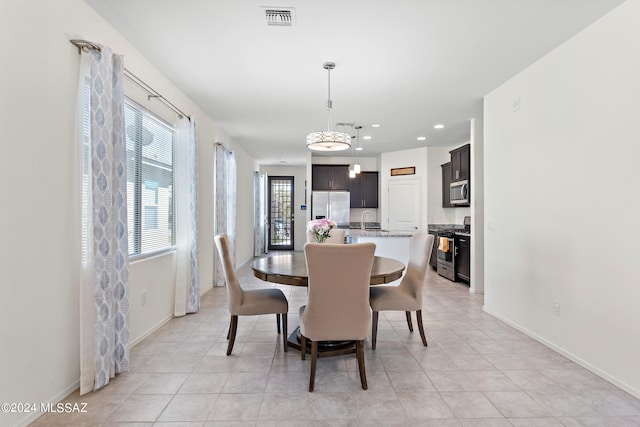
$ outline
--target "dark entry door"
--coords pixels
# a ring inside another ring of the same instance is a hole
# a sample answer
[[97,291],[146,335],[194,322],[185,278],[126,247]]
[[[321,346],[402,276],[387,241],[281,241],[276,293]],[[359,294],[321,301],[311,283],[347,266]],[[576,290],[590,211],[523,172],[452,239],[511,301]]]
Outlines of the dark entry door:
[[293,198],[294,192],[294,176],[274,176],[268,178],[269,198],[269,239],[268,244],[269,250],[294,250],[294,227],[293,210],[294,202]]

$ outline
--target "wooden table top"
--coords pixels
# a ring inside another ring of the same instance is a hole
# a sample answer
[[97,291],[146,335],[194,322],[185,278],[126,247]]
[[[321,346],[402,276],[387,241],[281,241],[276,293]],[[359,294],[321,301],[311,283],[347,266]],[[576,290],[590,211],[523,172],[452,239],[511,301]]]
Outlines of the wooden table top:
[[[308,286],[308,281],[307,270],[305,257],[303,252],[293,252],[291,253],[268,256],[254,260],[251,265],[254,275],[262,280],[274,283],[298,286]],[[397,260],[385,257],[375,256],[372,269],[370,284],[373,285],[389,283],[400,278],[405,267],[403,263]]]

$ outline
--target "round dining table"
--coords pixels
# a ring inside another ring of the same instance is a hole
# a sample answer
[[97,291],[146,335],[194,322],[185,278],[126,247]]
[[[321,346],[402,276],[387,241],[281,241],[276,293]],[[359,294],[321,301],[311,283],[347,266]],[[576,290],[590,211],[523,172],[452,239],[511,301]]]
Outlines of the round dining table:
[[[298,286],[308,286],[308,277],[305,256],[303,252],[290,252],[292,253],[281,254],[263,257],[257,259],[252,262],[251,267],[255,277],[268,282],[282,284]],[[388,257],[375,256],[371,273],[370,284],[375,285],[389,283],[401,278],[405,265],[399,261]]]
[[[268,256],[254,260],[251,265],[254,275],[259,279],[273,283],[297,286],[308,286],[308,277],[305,256],[303,252],[292,252],[288,253]],[[401,278],[405,265],[399,261],[388,257],[375,256],[371,272],[370,285],[375,285],[389,283]],[[318,357],[332,356],[351,353],[355,351],[353,347],[353,341],[327,341],[319,343],[318,352]],[[301,351],[299,326],[287,338],[288,346]],[[305,352],[310,353],[310,345],[309,341]]]

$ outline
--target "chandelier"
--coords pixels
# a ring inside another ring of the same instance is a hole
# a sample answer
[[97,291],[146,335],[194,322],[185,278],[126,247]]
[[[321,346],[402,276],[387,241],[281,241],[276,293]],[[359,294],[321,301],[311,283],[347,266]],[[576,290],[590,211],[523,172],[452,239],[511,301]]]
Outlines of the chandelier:
[[328,98],[327,102],[328,124],[326,131],[312,132],[307,135],[307,141],[306,145],[308,149],[316,151],[339,151],[349,149],[351,146],[351,137],[349,134],[332,130],[332,124],[331,115],[332,103],[330,93],[330,70],[335,69],[335,63],[331,62],[327,62],[323,64],[323,68],[327,70],[328,78]]

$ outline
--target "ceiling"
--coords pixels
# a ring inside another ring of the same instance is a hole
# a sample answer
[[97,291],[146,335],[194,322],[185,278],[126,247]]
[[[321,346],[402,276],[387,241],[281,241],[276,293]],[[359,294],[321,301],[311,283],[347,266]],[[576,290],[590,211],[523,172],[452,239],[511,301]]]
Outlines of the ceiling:
[[[469,119],[482,116],[482,97],[618,5],[622,0],[360,0],[265,0],[85,0],[217,123],[219,127],[261,164],[304,164],[306,160],[306,135],[312,131],[326,130],[327,71],[321,65],[328,61],[336,62],[336,68],[331,73],[331,92],[334,128],[355,135],[355,129],[335,123],[352,123],[363,126],[360,132],[361,156],[369,157],[384,152],[428,146],[450,146],[469,142]],[[267,26],[264,7],[294,8],[294,24],[290,27]],[[442,130],[433,129],[435,124],[445,124]]]

